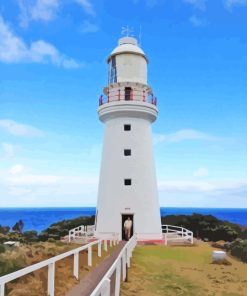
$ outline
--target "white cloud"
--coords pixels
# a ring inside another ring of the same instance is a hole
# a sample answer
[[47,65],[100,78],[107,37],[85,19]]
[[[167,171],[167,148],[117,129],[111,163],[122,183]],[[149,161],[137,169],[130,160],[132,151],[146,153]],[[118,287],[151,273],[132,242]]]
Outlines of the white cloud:
[[99,29],[99,27],[97,25],[90,22],[86,20],[83,23],[81,30],[82,33],[93,33],[98,31]]
[[154,144],[165,143],[177,143],[183,141],[190,140],[194,140],[213,141],[220,141],[224,139],[217,137],[195,130],[189,129],[185,129],[174,133],[165,135],[161,134],[154,134],[154,136],[153,140]]
[[54,19],[56,15],[57,11],[59,7],[59,0],[38,0],[34,3],[25,1],[24,0],[20,0],[18,1],[21,12],[20,16],[20,20],[21,26],[26,27],[31,20],[39,20],[48,22]]
[[247,180],[237,181],[232,180],[203,182],[203,181],[174,180],[172,181],[162,181],[158,182],[160,200],[160,204],[164,206],[183,207],[240,207],[247,207]]
[[214,181],[209,182],[203,181],[198,181],[178,180],[174,180],[172,181],[159,181],[158,184],[158,188],[163,191],[167,191],[192,192],[198,192],[196,193],[204,192],[208,192],[212,193],[216,195],[220,193],[234,191],[236,192],[243,188],[247,189],[247,180],[237,181]]
[[0,158],[5,159],[7,159],[15,157],[16,151],[16,149],[14,145],[7,143],[3,142],[2,144],[1,142],[1,149]]
[[[22,0],[18,0],[20,11],[20,25],[23,27],[27,27],[31,21],[40,21],[49,22],[54,20],[57,16],[58,12],[62,5],[66,4],[66,2],[61,0],[34,0],[30,1]],[[75,2],[82,7],[85,13],[91,16],[95,17],[96,13],[91,0],[71,0],[69,3]],[[148,2],[152,2],[157,0],[145,0]]]
[[93,6],[90,0],[76,0],[76,1],[83,9],[87,14],[92,16],[96,16],[96,14]]
[[56,184],[63,179],[59,176],[53,175],[45,175],[25,174],[21,174],[10,172],[12,176],[9,176],[5,178],[5,182],[6,181],[8,185],[15,186],[27,186],[38,185],[43,186],[45,185]]
[[204,19],[200,18],[194,15],[192,16],[191,16],[189,20],[194,27],[204,27],[209,23]]
[[17,165],[12,166],[9,171],[10,174],[13,175],[19,174],[23,172],[24,170],[24,166],[20,164],[15,164]]
[[[40,130],[31,126],[19,123],[18,123],[15,121],[8,119],[0,119],[0,128],[4,129],[4,130],[13,135],[20,136],[35,137],[44,135],[42,134],[44,133]],[[7,147],[5,144],[5,148],[7,149],[11,149],[11,147],[7,145]]]
[[208,176],[209,173],[207,168],[202,167],[200,168],[199,168],[192,174],[196,177],[204,177]]
[[62,54],[57,50],[55,46],[42,40],[40,40],[33,42],[29,46],[20,38],[14,34],[8,25],[4,21],[0,15],[0,62],[11,63],[29,62],[40,63],[51,63],[61,67],[68,68],[79,68],[81,65],[73,59],[69,58]]
[[30,173],[30,168],[28,174],[25,168],[16,165],[7,170],[0,170],[0,195],[5,197],[4,199],[0,199],[0,206],[4,207],[11,206],[21,206],[23,202],[28,206],[69,206],[76,205],[87,206],[94,205],[96,201],[98,177],[84,176],[55,175],[49,174],[44,174]]
[[208,0],[182,0],[185,2],[189,4],[190,4],[197,9],[199,9],[203,11],[206,10],[206,1]]
[[230,8],[237,7],[246,6],[247,4],[247,0],[225,0],[224,2],[227,9],[232,9]]

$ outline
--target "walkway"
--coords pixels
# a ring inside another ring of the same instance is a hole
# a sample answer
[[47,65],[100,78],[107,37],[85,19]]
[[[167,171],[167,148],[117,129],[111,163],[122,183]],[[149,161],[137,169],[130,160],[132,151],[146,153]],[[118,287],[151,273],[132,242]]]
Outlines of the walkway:
[[[122,249],[126,243],[125,241],[120,241],[116,248],[112,254],[106,258],[97,266],[86,276],[81,280],[79,284],[66,294],[65,296],[89,296],[93,291],[114,262],[118,256]],[[111,289],[111,296],[115,285],[114,281],[115,279],[114,275],[113,273],[111,284],[112,282]]]

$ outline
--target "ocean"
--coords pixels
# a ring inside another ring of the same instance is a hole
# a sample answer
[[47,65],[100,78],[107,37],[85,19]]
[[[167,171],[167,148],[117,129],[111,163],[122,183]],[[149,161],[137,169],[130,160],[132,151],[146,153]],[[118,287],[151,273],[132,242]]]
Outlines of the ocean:
[[[96,209],[95,207],[86,207],[82,208],[0,208],[0,225],[4,226],[8,226],[12,227],[17,221],[21,219],[24,223],[24,231],[29,230],[35,230],[39,232],[47,228],[50,224],[67,219],[72,219],[81,216],[88,216],[95,215]],[[247,226],[247,208],[243,209],[209,208],[169,208],[162,207],[160,210],[162,216],[169,215],[182,214],[189,215],[193,213],[208,214],[212,215],[222,220],[225,220],[242,225]]]

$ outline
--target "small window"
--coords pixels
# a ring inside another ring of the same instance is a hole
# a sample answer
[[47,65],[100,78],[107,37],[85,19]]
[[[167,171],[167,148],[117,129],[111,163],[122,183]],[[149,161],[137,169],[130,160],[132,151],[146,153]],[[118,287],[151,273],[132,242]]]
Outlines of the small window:
[[129,124],[125,124],[124,127],[124,131],[130,131],[131,129],[131,125]]
[[126,186],[130,186],[132,182],[132,180],[130,179],[124,179],[124,185]]
[[124,156],[131,156],[131,149],[124,149]]

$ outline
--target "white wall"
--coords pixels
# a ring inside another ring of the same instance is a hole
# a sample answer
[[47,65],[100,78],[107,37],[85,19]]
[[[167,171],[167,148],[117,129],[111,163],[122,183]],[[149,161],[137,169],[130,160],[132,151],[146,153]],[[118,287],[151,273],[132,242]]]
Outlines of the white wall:
[[[105,125],[105,131],[102,158],[98,196],[98,202],[97,233],[116,232],[121,234],[121,213],[134,213],[134,231],[138,234],[140,239],[161,239],[161,230],[160,211],[159,207],[155,168],[153,157],[152,143],[151,124],[149,120],[135,117],[122,117],[106,120]],[[132,178],[132,186],[124,186],[124,178]],[[131,149],[132,156],[124,156],[124,148]],[[124,131],[124,124],[131,124],[131,131]]]

